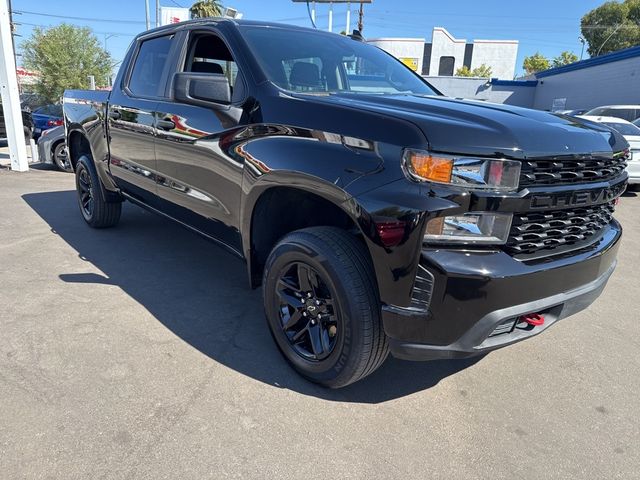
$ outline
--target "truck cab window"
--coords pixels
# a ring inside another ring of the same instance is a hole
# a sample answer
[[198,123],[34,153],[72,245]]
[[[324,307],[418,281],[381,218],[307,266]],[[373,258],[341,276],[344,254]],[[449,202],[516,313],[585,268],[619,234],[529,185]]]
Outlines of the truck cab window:
[[163,96],[161,90],[164,90],[163,78],[163,74],[167,61],[172,43],[173,35],[154,38],[143,41],[139,49],[131,74],[128,84],[129,89],[135,96],[150,97]]
[[189,47],[184,71],[224,75],[228,80],[232,94],[232,99],[236,99],[234,92],[239,76],[239,71],[231,53],[224,42],[220,38],[215,35],[207,34],[202,34],[192,37]]

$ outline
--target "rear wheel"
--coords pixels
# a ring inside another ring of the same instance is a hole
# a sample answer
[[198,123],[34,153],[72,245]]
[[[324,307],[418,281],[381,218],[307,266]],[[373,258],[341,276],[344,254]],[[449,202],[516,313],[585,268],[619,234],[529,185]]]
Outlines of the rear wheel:
[[52,151],[52,155],[54,163],[59,170],[70,173],[73,173],[73,168],[68,157],[67,153],[66,144],[63,142],[58,142],[54,147]]
[[311,381],[333,388],[343,387],[360,379],[376,370],[388,356],[388,343],[382,327],[379,300],[372,266],[364,248],[352,234],[334,227],[314,227],[289,233],[275,246],[266,263],[263,283],[265,312],[273,337],[285,357],[296,370]]
[[85,221],[93,228],[105,228],[115,226],[119,221],[121,213],[121,202],[106,202],[103,198],[100,188],[100,181],[95,170],[93,163],[89,157],[84,155],[79,158],[76,169],[76,187],[79,207]]

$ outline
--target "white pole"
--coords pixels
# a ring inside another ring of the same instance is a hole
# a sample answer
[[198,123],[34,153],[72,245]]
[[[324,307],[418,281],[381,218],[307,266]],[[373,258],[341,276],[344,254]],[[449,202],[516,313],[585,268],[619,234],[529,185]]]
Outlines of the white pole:
[[145,0],[145,5],[146,23],[146,30],[149,30],[150,28],[150,23],[149,4],[149,0]]
[[0,46],[2,54],[0,61],[0,84],[2,104],[4,111],[7,138],[10,152],[11,166],[12,170],[25,171],[29,170],[25,140],[17,79],[8,6],[6,0],[0,0]]
[[333,22],[333,4],[334,3],[330,2],[329,11],[329,21],[328,28],[329,32],[332,32]]
[[314,0],[312,3],[312,9],[311,14],[313,23],[315,24],[316,16],[316,3]]
[[348,36],[351,32],[350,25],[350,19],[351,13],[350,6],[350,2],[347,2],[346,24],[346,29],[345,31]]
[[161,15],[160,10],[160,0],[156,0],[156,27],[159,27],[161,23],[161,18],[160,20]]

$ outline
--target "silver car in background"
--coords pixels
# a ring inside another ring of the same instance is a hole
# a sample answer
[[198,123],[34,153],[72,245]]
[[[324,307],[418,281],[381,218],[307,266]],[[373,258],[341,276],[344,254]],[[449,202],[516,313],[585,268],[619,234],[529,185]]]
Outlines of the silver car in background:
[[628,164],[627,169],[629,180],[630,189],[638,189],[640,186],[640,127],[628,121],[616,117],[583,115],[578,117],[595,122],[601,123],[616,130],[626,139],[630,146],[631,154],[631,159]]
[[65,132],[64,126],[59,126],[43,131],[38,140],[38,152],[41,163],[52,164],[60,170],[67,172],[72,173],[73,169],[67,155]]

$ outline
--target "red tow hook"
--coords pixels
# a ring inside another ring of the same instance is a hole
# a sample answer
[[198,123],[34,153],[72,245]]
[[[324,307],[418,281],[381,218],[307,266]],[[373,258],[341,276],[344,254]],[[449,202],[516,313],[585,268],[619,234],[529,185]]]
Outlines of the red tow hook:
[[530,325],[535,326],[540,326],[544,324],[544,316],[536,313],[531,314],[524,315],[519,319],[522,321]]

